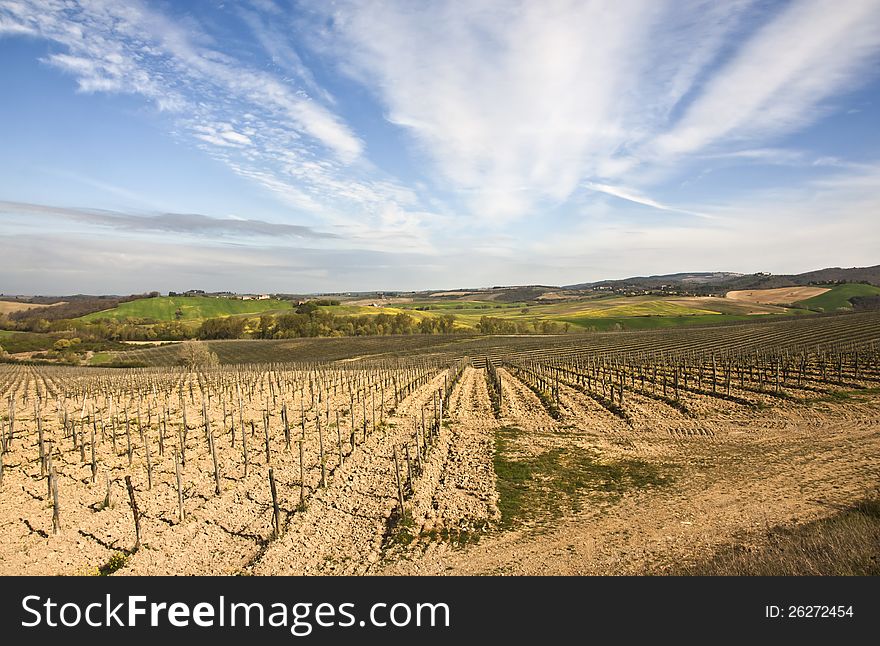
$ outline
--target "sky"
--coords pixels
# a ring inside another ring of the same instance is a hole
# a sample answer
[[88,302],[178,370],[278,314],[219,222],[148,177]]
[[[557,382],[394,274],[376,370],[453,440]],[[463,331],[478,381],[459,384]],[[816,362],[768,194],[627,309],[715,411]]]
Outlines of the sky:
[[436,289],[522,284],[564,285],[611,278],[689,271],[794,273],[832,266],[867,266],[880,262],[880,0],[621,0],[316,1],[223,1],[0,0],[0,292],[8,294],[130,293],[192,289],[292,293]]

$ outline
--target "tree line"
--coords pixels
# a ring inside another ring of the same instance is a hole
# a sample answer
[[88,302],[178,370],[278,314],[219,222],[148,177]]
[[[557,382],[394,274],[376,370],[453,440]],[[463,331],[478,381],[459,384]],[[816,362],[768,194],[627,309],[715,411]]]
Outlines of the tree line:
[[322,309],[299,307],[295,313],[260,316],[256,329],[248,333],[245,319],[232,317],[209,319],[203,322],[198,329],[196,335],[198,339],[238,339],[246,337],[264,339],[280,339],[314,337],[364,336],[421,334],[447,334],[456,332],[454,315],[446,314],[439,317],[418,319],[405,313],[351,316],[335,314]]
[[530,321],[482,316],[477,326],[478,331],[483,334],[558,334],[567,333],[570,329],[570,322],[560,323],[547,320],[534,320]]
[[[449,334],[469,331],[466,327],[458,325],[454,314],[417,317],[406,313],[354,315],[335,314],[311,302],[301,305],[293,312],[273,315],[265,314],[258,317],[235,316],[206,319],[198,326],[182,321],[160,321],[140,318],[84,320],[74,319],[50,320],[42,319],[12,320],[0,316],[0,329],[53,334],[59,337],[72,335],[89,342],[212,340],[253,338],[264,339],[283,339],[313,337],[370,336],[425,334]],[[570,324],[547,321],[529,321],[483,316],[477,325],[477,331],[482,334],[559,334],[569,332]]]

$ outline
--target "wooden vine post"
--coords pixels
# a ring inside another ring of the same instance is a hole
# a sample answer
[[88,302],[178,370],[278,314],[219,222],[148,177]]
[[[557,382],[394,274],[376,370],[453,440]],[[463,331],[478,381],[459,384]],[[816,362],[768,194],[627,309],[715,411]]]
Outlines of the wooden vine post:
[[280,537],[281,533],[280,513],[277,496],[276,485],[274,475],[274,470],[270,467],[268,471],[271,494],[273,506],[273,515],[274,537],[276,539]]
[[57,475],[54,466],[50,466],[48,475],[49,481],[49,487],[52,497],[53,511],[52,522],[54,535],[59,534],[61,530],[60,513],[60,507],[58,490]]
[[179,518],[179,522],[183,522],[185,518],[184,500],[181,473],[181,465],[180,463],[177,449],[174,449],[174,455],[175,471],[177,490]]
[[138,508],[130,475],[125,475],[125,481],[129,497],[130,505],[132,509],[134,523],[135,527],[136,541],[134,546],[132,552],[138,551],[141,545],[140,521],[141,519],[140,513]]
[[396,481],[400,514],[401,519],[404,514],[404,498],[397,449],[394,445],[393,454],[393,459]]

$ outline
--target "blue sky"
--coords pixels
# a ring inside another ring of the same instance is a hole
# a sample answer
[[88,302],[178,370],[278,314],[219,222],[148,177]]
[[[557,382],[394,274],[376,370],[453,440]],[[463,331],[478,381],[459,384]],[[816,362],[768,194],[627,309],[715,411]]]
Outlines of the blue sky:
[[122,293],[187,289],[294,292],[449,288],[531,283],[563,284],[634,275],[701,270],[797,272],[829,266],[860,266],[880,263],[880,3],[875,0],[715,1],[700,0],[388,2],[112,2],[108,0],[0,0],[0,230],[6,245],[0,264],[0,293]]

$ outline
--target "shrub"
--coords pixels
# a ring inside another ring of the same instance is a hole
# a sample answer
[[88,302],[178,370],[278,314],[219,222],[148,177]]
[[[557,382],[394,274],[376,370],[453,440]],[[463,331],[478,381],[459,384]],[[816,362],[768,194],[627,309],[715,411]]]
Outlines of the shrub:
[[189,340],[181,343],[179,352],[181,363],[192,369],[213,367],[219,365],[219,360],[216,353],[212,352],[206,343],[194,340]]

